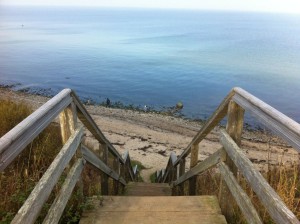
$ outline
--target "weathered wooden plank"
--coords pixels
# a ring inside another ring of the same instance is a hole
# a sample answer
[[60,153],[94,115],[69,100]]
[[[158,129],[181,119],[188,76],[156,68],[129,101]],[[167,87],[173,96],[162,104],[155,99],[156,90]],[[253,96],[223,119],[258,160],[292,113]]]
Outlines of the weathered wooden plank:
[[170,167],[170,157],[166,168],[164,171],[162,169],[162,182],[164,183],[169,182]]
[[56,224],[58,223],[66,205],[70,197],[83,169],[85,163],[84,159],[81,158],[77,160],[77,161],[72,167],[60,191],[55,200],[52,204],[43,222],[43,224]]
[[[185,158],[180,161],[179,170],[179,175],[177,179],[177,180],[185,174],[185,164],[186,166],[185,162],[186,164]],[[179,184],[178,190],[179,190],[178,194],[180,195],[184,195],[184,181],[183,183]]]
[[76,105],[78,109],[77,114],[78,112],[78,116],[81,121],[100,143],[103,144],[107,145],[110,152],[120,159],[121,162],[124,163],[124,161],[122,157],[119,153],[113,146],[106,138],[97,125],[90,115],[87,111],[83,104],[82,104],[77,96],[73,91],[71,94],[73,98],[73,100]]
[[203,172],[212,167],[216,165],[221,161],[225,159],[225,151],[222,149],[220,149],[200,163],[191,169],[179,178],[179,179],[172,183],[172,186],[175,186],[182,183],[188,179]]
[[81,149],[84,159],[95,167],[97,168],[103,172],[108,175],[115,180],[121,181],[120,182],[124,185],[126,185],[126,183],[124,179],[114,171],[110,168],[103,162],[86,146],[82,144],[81,145]]
[[4,170],[14,159],[41,131],[45,129],[58,114],[66,107],[71,103],[72,99],[70,96],[71,90],[69,89],[65,89],[55,96],[29,116],[11,130],[0,139],[0,172]]
[[244,119],[244,114],[245,110],[235,102],[230,100],[228,108],[227,121],[226,130],[227,132],[236,143],[237,145],[241,145],[241,137],[243,129]]
[[176,154],[172,151],[170,155],[170,158],[171,160],[173,166],[177,160],[177,158]]
[[288,208],[274,190],[267,182],[264,178],[260,173],[260,172],[256,170],[251,162],[243,152],[231,138],[225,130],[221,130],[221,142],[225,149],[227,153],[239,169],[243,175],[247,180],[258,197],[262,203],[266,208],[273,219],[276,223],[300,223],[296,217]]
[[300,152],[300,124],[296,122],[264,102],[244,90],[240,88],[233,88],[236,94],[232,99],[245,109],[251,113],[259,120],[269,128],[275,132],[284,139],[296,149]]
[[62,139],[62,143],[64,144],[66,143],[68,139],[75,130],[76,126],[76,113],[73,109],[74,107],[74,103],[73,102],[61,112],[59,116],[61,131]]
[[[191,145],[191,152],[190,169],[191,169],[196,166],[198,162],[199,145],[198,143]],[[189,195],[196,195],[197,187],[197,176],[191,176],[193,177],[189,178]]]
[[136,176],[138,170],[136,169],[138,168],[136,164],[133,169],[134,176]]
[[50,194],[54,186],[57,182],[60,176],[64,169],[71,159],[79,145],[81,141],[83,134],[83,128],[81,127],[76,130],[72,135],[56,157],[38,183],[33,190],[28,198],[20,209],[17,214],[14,218],[12,222],[13,224],[20,223],[34,223],[39,214],[39,213]]
[[227,165],[223,162],[220,162],[218,166],[222,177],[226,183],[230,191],[242,212],[247,221],[247,223],[263,223],[260,218],[249,197],[248,196],[239,185],[233,174],[229,169]]
[[138,172],[138,167],[136,164],[133,168],[134,178],[135,181],[138,181],[138,174],[139,170]]
[[131,165],[131,160],[129,154],[129,153],[130,152],[126,151],[123,156],[123,157],[125,164],[125,170],[126,168],[125,172],[128,172],[132,182],[133,180],[134,182],[134,177],[135,179],[133,169]]
[[[239,145],[241,144],[241,137],[243,129],[244,113],[244,109],[241,107],[235,102],[231,100],[229,103],[228,107],[227,120],[226,130],[228,134],[232,137],[235,142]],[[220,206],[224,215],[230,220],[234,218],[234,203],[232,203],[228,204],[228,201],[232,201],[234,200],[231,194],[230,195],[230,191],[225,183],[221,183],[225,180],[220,179],[220,185],[219,198]],[[237,167],[228,155],[226,155],[225,163],[229,168],[232,173],[236,176],[237,176]]]
[[[101,194],[104,195],[108,195],[109,191],[108,175],[104,172],[102,172],[101,175]],[[100,151],[102,152],[101,161],[108,167],[109,167],[108,162],[108,146],[106,144],[102,144],[100,148],[101,148]]]
[[[120,165],[119,160],[118,158],[114,158],[113,163],[113,169],[120,177]],[[117,195],[119,191],[119,182],[116,180],[114,180],[113,184],[114,194]]]

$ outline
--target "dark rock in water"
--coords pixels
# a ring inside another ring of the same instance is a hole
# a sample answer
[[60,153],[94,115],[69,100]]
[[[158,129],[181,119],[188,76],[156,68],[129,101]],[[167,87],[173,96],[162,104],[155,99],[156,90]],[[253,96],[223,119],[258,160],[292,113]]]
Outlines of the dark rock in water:
[[176,109],[182,109],[183,107],[183,103],[179,101],[176,105]]

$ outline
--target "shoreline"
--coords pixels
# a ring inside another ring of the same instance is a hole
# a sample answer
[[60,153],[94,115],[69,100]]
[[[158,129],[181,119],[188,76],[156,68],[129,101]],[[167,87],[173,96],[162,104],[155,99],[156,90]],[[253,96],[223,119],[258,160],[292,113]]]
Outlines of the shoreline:
[[[147,105],[147,112],[144,110],[142,105],[126,104],[120,101],[115,101],[107,108],[133,111],[150,114],[156,114],[168,117],[180,118],[192,122],[200,123],[202,124],[209,118],[211,114],[209,114],[203,118],[192,118],[185,114],[183,114],[181,110],[176,110],[176,106],[161,106],[161,109],[157,109],[159,106],[151,106]],[[36,89],[28,87],[22,88],[15,88],[22,85],[21,83],[16,83],[14,84],[0,84],[0,90],[7,90],[29,96],[38,96],[42,99],[49,99],[57,95],[50,89],[52,88],[47,89],[39,88]],[[244,128],[248,131],[263,131],[263,126],[253,118],[249,121],[244,121]],[[106,101],[98,102],[94,101],[91,97],[83,97],[78,96],[81,101],[85,106],[106,107]],[[223,123],[219,125],[224,127],[227,125]]]
[[[128,150],[132,159],[140,161],[147,169],[143,170],[141,174],[145,181],[149,181],[150,175],[157,170],[165,168],[171,151],[175,152],[178,157],[181,154],[201,127],[202,122],[151,112],[138,111],[126,109],[120,109],[94,105],[85,105],[87,109],[103,133],[119,152],[123,153]],[[298,153],[281,139],[269,133],[258,130],[252,130],[244,129],[242,137],[242,147],[250,160],[254,163],[257,168],[264,170],[267,168],[268,163],[272,165],[282,163],[287,165],[298,161]],[[9,99],[15,102],[23,102],[31,107],[35,110],[51,98],[48,97],[21,92],[14,91],[7,88],[0,88],[0,99]],[[200,144],[199,156],[199,160],[202,161],[221,147],[218,137],[220,127],[216,127]],[[97,142],[87,130],[85,142],[94,150],[98,150],[98,146]],[[189,167],[188,159],[185,167]]]

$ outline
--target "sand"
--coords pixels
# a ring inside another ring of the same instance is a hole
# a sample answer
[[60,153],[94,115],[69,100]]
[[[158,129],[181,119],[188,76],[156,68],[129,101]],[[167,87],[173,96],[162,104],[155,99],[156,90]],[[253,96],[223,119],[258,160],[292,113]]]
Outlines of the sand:
[[[133,110],[107,108],[102,106],[85,105],[87,109],[106,137],[121,154],[128,150],[130,154],[131,159],[140,161],[147,169],[142,170],[141,174],[145,182],[149,182],[151,174],[157,170],[164,169],[167,163],[170,154],[173,150],[177,156],[184,150],[201,127],[202,123],[185,119],[149,112],[131,111]],[[258,169],[266,169],[268,164],[281,164],[288,165],[298,161],[298,153],[291,147],[282,140],[268,132],[260,131],[252,131],[244,130],[242,138],[242,148],[250,159]],[[49,98],[41,96],[18,92],[13,91],[5,88],[0,89],[0,98],[5,99],[10,99],[17,102],[23,102],[29,105],[35,110],[50,99]],[[199,161],[202,161],[221,147],[219,140],[219,131],[220,127],[216,127],[200,144],[199,157]],[[86,143],[97,151],[98,147],[97,142],[87,130],[86,135]],[[187,170],[189,166],[189,160],[187,160]]]

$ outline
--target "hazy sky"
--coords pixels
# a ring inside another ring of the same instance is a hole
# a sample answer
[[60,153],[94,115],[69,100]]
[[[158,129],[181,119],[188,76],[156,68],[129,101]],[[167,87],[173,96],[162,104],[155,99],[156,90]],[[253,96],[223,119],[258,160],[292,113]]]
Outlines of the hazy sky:
[[201,9],[224,10],[232,10],[255,11],[282,12],[293,12],[300,13],[300,0],[0,0],[0,4],[19,5],[56,5],[91,6],[114,7],[132,7],[155,8],[182,8]]

